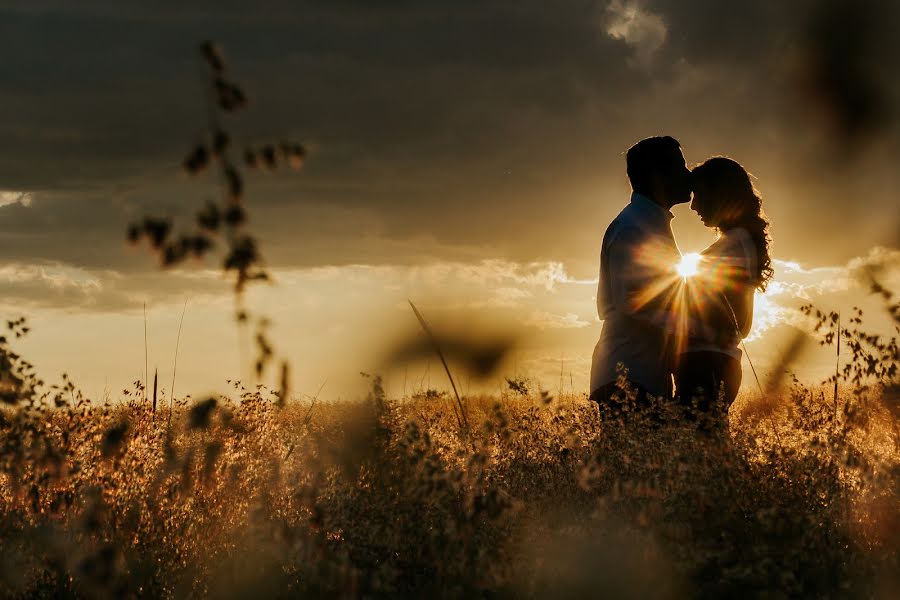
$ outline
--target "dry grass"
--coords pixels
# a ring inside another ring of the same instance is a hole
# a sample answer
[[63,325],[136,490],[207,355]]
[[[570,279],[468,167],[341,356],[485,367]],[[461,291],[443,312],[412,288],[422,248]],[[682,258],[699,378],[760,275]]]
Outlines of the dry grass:
[[745,397],[734,407],[729,438],[702,438],[677,424],[657,430],[602,427],[596,407],[582,397],[536,398],[519,395],[465,399],[472,431],[463,437],[446,398],[428,394],[389,402],[374,379],[372,396],[364,402],[310,405],[289,401],[283,408],[266,388],[242,391],[234,401],[221,398],[190,406],[177,402],[170,432],[164,411],[153,413],[138,387],[117,406],[97,407],[69,393],[71,400],[62,408],[8,408],[1,420],[0,593],[7,595],[294,596],[550,596],[603,594],[612,597],[737,596],[887,596],[898,590],[898,485],[900,478],[897,423],[873,396],[842,397],[837,412],[827,395],[797,386],[774,402]]

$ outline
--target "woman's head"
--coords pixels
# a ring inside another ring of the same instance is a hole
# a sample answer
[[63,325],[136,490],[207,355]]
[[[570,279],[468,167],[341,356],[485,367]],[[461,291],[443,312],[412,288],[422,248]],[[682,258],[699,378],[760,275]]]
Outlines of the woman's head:
[[760,199],[753,186],[747,171],[737,162],[725,157],[714,157],[697,166],[692,170],[694,193],[691,208],[696,212],[707,226],[726,230],[737,226],[749,216],[756,216],[760,210]]
[[771,240],[768,234],[768,222],[762,209],[760,196],[753,185],[749,174],[738,162],[725,157],[712,157],[692,170],[694,193],[691,207],[700,217],[704,225],[726,231],[739,227],[746,229],[754,240],[757,250],[759,269],[755,276],[758,288],[763,291],[773,274],[768,248]]

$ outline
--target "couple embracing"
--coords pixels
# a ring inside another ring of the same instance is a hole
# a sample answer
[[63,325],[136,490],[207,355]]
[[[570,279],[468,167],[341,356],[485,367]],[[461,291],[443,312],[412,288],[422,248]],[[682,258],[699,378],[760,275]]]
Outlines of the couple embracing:
[[[658,408],[672,401],[705,428],[720,428],[726,424],[727,411],[737,394],[742,379],[740,342],[751,329],[755,289],[764,290],[773,273],[769,252],[768,222],[761,208],[761,201],[745,168],[729,158],[714,157],[688,170],[679,142],[669,136],[644,139],[630,148],[626,155],[627,173],[633,191],[630,202],[607,228],[602,244],[597,306],[603,328],[593,354],[590,398],[599,404],[602,414],[624,416],[623,410],[649,413],[651,420],[659,419]],[[701,253],[689,271],[677,267],[684,262],[671,231],[672,206],[689,202],[706,227],[717,229],[718,239]]]

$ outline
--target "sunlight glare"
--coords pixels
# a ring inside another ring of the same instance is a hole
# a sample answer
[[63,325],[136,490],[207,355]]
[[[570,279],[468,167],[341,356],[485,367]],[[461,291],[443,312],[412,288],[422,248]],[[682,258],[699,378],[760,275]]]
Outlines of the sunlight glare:
[[676,269],[679,275],[685,279],[694,276],[698,273],[698,269],[701,256],[696,253],[690,253],[682,256],[681,260]]

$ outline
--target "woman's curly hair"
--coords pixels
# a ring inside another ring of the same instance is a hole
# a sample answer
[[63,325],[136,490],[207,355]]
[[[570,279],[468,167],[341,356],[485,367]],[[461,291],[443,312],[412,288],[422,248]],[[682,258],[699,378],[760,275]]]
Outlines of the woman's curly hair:
[[771,239],[768,229],[769,223],[762,208],[762,199],[752,183],[749,173],[737,161],[724,157],[712,157],[692,170],[695,186],[700,184],[710,193],[710,200],[714,201],[718,222],[717,227],[722,231],[740,227],[748,231],[752,238],[757,250],[757,272],[754,279],[757,289],[764,292],[774,273],[769,250]]

